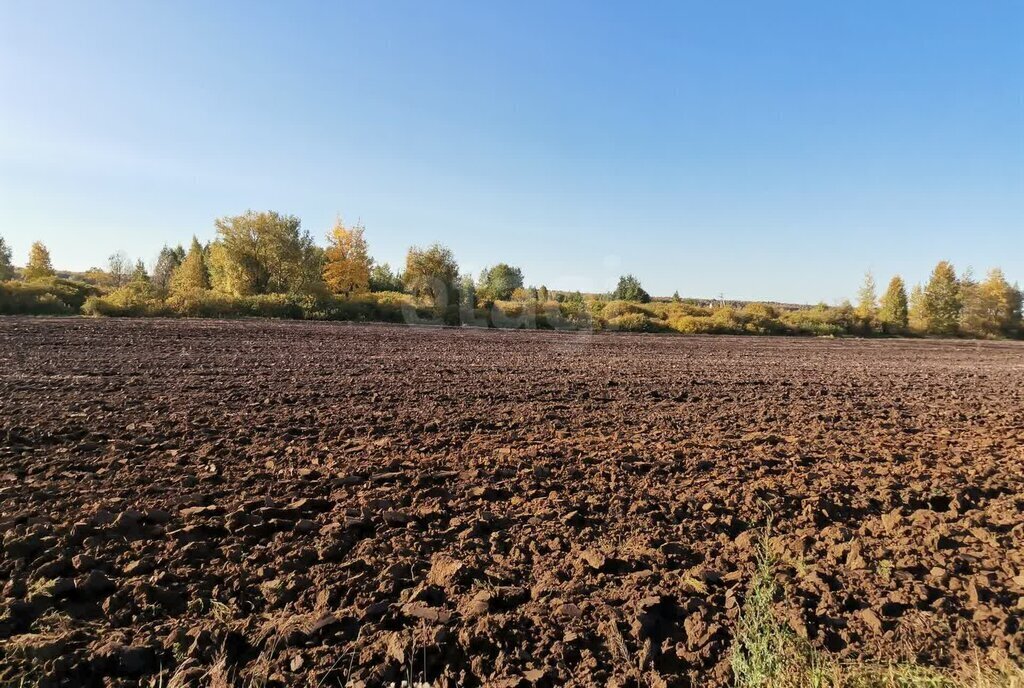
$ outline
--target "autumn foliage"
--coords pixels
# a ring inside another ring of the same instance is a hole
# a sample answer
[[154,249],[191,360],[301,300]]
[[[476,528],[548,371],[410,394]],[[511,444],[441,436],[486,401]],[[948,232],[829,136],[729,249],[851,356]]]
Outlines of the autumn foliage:
[[348,296],[369,292],[372,264],[364,234],[364,228],[360,225],[346,228],[339,218],[328,237],[330,244],[324,252],[323,278],[327,287],[332,293]]
[[265,317],[380,321],[517,328],[586,329],[595,331],[837,336],[949,336],[983,338],[1017,338],[1023,336],[1021,290],[996,268],[977,281],[970,269],[958,274],[951,262],[939,261],[925,283],[908,286],[900,275],[893,276],[879,297],[874,275],[867,273],[855,301],[813,306],[683,298],[677,292],[670,298],[651,297],[634,274],[622,275],[612,293],[584,294],[527,285],[521,268],[500,261],[483,270],[477,279],[462,271],[451,249],[439,243],[408,249],[402,272],[373,260],[362,224],[347,226],[339,218],[327,236],[326,248],[316,245],[297,217],[269,211],[251,211],[215,220],[216,237],[205,245],[193,236],[190,248],[163,246],[148,273],[144,263],[118,251],[106,270],[95,268],[71,275],[54,270],[48,249],[40,242],[33,243],[24,268],[12,264],[10,248],[0,236],[0,313],[76,314],[134,316]]

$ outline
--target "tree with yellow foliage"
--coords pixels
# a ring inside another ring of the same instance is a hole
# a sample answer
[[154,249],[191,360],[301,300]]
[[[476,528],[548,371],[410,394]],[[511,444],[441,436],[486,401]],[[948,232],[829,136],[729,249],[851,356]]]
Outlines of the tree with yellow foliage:
[[211,287],[210,275],[203,249],[197,238],[193,236],[190,250],[181,263],[173,272],[170,279],[170,290],[175,293],[181,294],[207,290]]
[[961,327],[964,332],[971,335],[990,338],[1016,335],[1019,327],[1021,308],[1021,292],[1009,283],[1000,269],[996,268],[990,271],[983,282],[966,282],[963,286],[963,309],[961,315]]
[[370,287],[370,275],[372,260],[368,254],[367,244],[364,237],[364,227],[358,224],[347,228],[339,218],[328,236],[330,244],[325,251],[325,262],[323,270],[324,281],[333,293],[349,296],[368,292]]
[[56,274],[52,266],[49,250],[43,243],[36,241],[31,245],[28,263],[24,269],[23,273],[23,277],[26,281],[30,281],[52,277]]
[[908,328],[908,298],[905,285],[901,277],[897,275],[892,278],[881,300],[881,304],[878,314],[878,319],[882,326],[883,332],[890,333],[898,333]]
[[877,313],[877,300],[876,283],[873,275],[870,271],[865,274],[864,282],[858,293],[858,304],[856,308],[857,315],[869,326]]
[[935,267],[923,292],[923,317],[927,332],[931,334],[952,335],[957,333],[963,302],[961,286],[952,264],[946,261],[940,261]]

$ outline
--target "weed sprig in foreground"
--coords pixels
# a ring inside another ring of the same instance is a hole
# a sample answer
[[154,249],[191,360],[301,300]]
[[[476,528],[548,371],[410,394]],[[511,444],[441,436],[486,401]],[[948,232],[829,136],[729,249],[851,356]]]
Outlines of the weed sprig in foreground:
[[758,542],[757,568],[738,622],[731,658],[736,688],[1024,688],[1024,669],[1008,659],[996,666],[979,661],[965,662],[959,671],[953,672],[911,663],[901,664],[840,663],[821,654],[780,621],[774,610],[774,603],[782,591],[774,578],[777,558],[770,543],[770,523]]

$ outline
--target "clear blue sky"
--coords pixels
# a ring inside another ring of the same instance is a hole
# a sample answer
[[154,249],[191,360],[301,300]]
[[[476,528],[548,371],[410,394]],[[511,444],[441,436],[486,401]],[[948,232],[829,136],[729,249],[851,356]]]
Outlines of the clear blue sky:
[[140,2],[0,0],[0,230],[22,263],[32,240],[47,242],[58,267],[81,269],[100,264],[117,248],[150,261],[163,243],[213,238],[213,218],[254,208],[294,213],[321,240],[336,215],[363,221],[374,257],[400,264],[409,244],[447,243],[467,271],[502,260],[523,267],[528,283],[558,288],[609,290],[622,272],[634,272],[654,294],[832,302],[853,294],[867,268],[883,283],[896,271],[918,282],[939,258],[982,271],[1000,264],[1012,281],[1024,279],[1024,2],[1000,2],[787,2],[413,2]]

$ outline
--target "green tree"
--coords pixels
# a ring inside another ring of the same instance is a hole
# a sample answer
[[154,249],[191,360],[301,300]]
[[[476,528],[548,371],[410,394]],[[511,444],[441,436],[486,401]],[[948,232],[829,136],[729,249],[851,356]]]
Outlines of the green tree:
[[1021,292],[1007,281],[999,268],[990,271],[985,280],[979,283],[971,280],[962,285],[963,306],[961,316],[961,326],[964,332],[976,336],[989,337],[1016,336],[1020,324]]
[[250,210],[238,216],[220,218],[215,223],[219,238],[218,265],[227,277],[225,290],[238,294],[282,293],[303,291],[319,283],[324,251],[317,248],[308,233],[302,230],[298,217],[282,215],[272,211],[256,212]]
[[462,308],[466,310],[471,311],[476,308],[477,302],[477,288],[471,276],[467,275],[461,279],[459,295],[459,302]]
[[906,329],[909,322],[909,313],[908,298],[905,285],[901,277],[897,275],[892,278],[881,300],[881,304],[878,313],[878,319],[884,331],[890,333],[898,332]]
[[672,301],[676,303],[680,303],[681,302],[681,298],[679,293],[677,289],[673,294],[672,297]]
[[145,283],[150,284],[151,282],[150,277],[146,270],[144,262],[140,259],[138,259],[131,274],[130,281],[133,283]]
[[923,311],[926,331],[933,334],[951,335],[957,332],[962,304],[961,286],[957,278],[954,267],[948,261],[940,261],[936,266],[924,290]]
[[[155,288],[161,291],[165,291],[169,290],[172,277],[175,271],[180,265],[184,257],[184,250],[180,247],[173,249],[165,245],[159,253],[153,268],[151,280]],[[180,249],[182,255],[179,255],[178,249]]]
[[612,293],[612,298],[619,300],[647,303],[651,300],[649,294],[643,289],[639,280],[631,274],[620,277],[616,290]]
[[12,262],[12,252],[10,248],[2,237],[0,237],[0,282],[13,279],[14,275],[14,270]]
[[170,290],[175,293],[183,293],[210,289],[211,282],[205,254],[197,238],[193,237],[189,251],[185,258],[173,273],[170,282]]
[[401,275],[395,274],[388,263],[384,263],[371,267],[369,283],[371,292],[399,292],[403,291],[403,287]]
[[864,282],[858,292],[858,303],[856,311],[858,317],[870,324],[875,315],[877,307],[877,293],[875,279],[870,271],[865,274]]
[[545,285],[541,285],[538,290],[538,300],[542,303],[547,303],[550,299],[550,295],[548,290]]
[[104,270],[97,267],[91,267],[81,274],[80,279],[85,283],[98,286],[106,285],[109,281],[109,274]]
[[450,249],[436,243],[424,250],[413,246],[408,250],[403,280],[406,290],[418,297],[431,298],[436,305],[445,305],[454,303],[458,284],[459,273],[458,266]]
[[31,281],[53,277],[56,274],[53,268],[49,251],[43,243],[36,241],[31,245],[28,262],[23,272],[23,278],[27,281]]
[[480,295],[487,299],[494,300],[508,300],[515,290],[523,287],[523,274],[520,268],[503,263],[499,263],[495,266],[485,268],[481,273],[477,284]]

